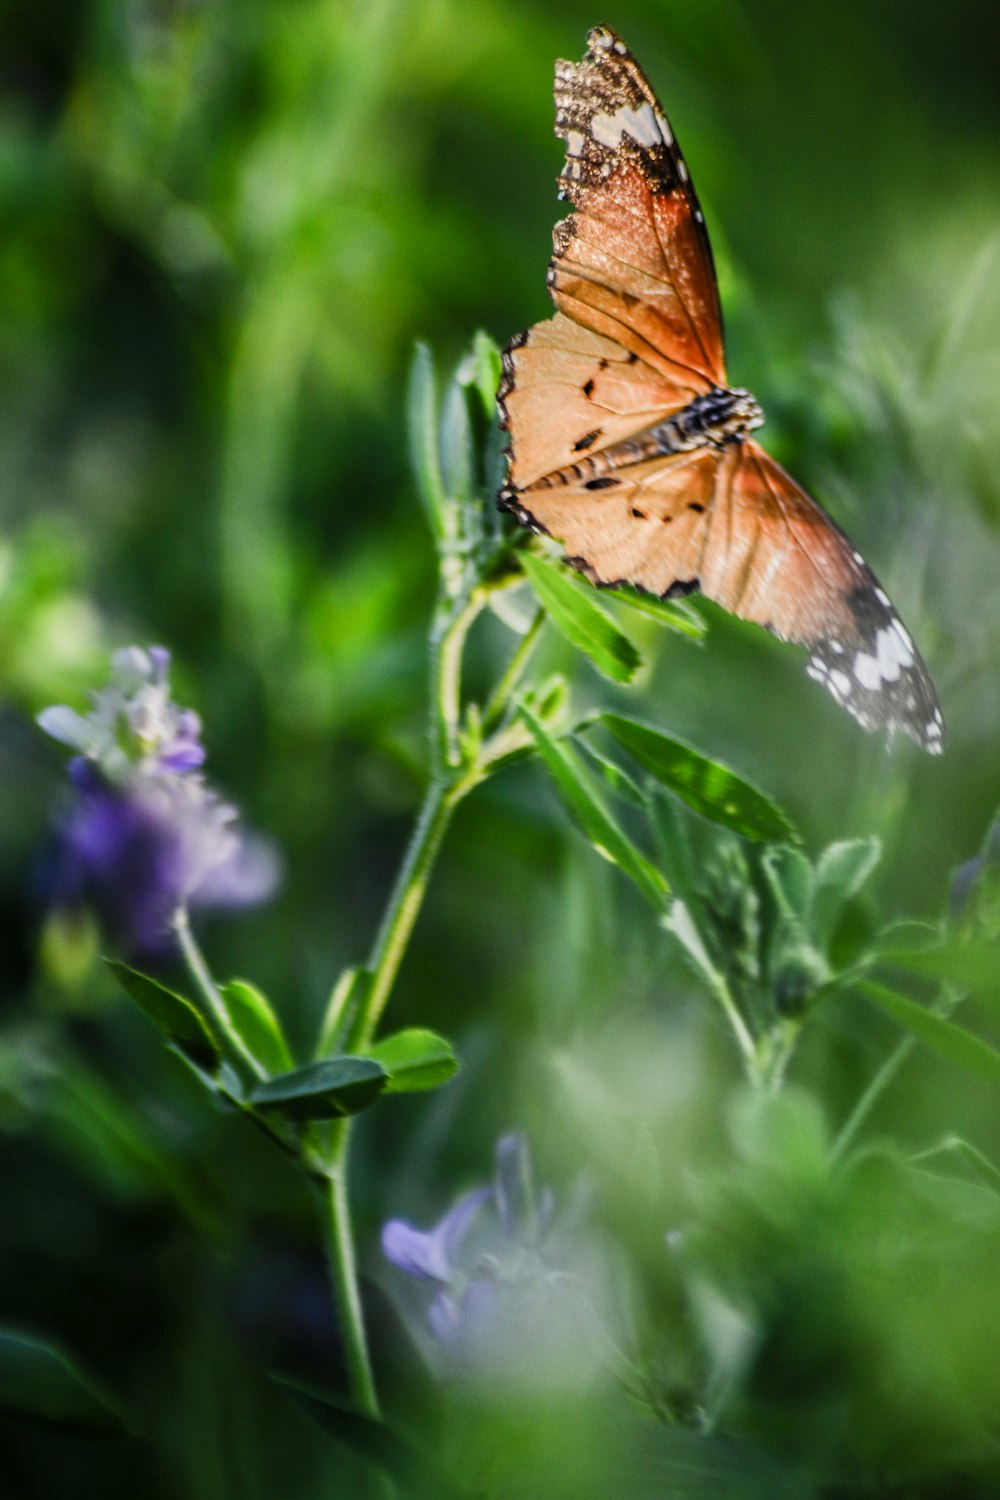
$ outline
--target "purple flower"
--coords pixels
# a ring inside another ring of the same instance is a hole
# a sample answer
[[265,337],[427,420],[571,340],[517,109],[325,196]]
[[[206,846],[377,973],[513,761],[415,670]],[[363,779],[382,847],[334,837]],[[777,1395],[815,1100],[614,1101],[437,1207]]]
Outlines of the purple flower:
[[430,1230],[421,1230],[401,1220],[389,1220],[382,1232],[382,1252],[392,1264],[433,1291],[428,1304],[426,1292],[416,1298],[423,1330],[429,1330],[433,1347],[425,1345],[432,1361],[451,1369],[524,1370],[540,1360],[548,1367],[553,1351],[579,1350],[580,1337],[590,1327],[590,1305],[584,1289],[588,1278],[579,1235],[560,1245],[553,1228],[554,1202],[548,1190],[537,1195],[532,1187],[530,1157],[525,1137],[512,1133],[498,1142],[494,1183],[467,1194]]
[[200,770],[204,758],[198,715],[171,702],[168,682],[169,652],[156,646],[146,651],[133,647],[114,656],[109,686],[92,696],[93,710],[85,716],[63,706],[46,709],[38,719],[44,731],[80,752],[70,763],[71,800],[56,829],[43,880],[47,903],[61,909],[93,908],[112,940],[133,957],[164,955],[173,946],[172,923],[179,912],[195,908],[232,908],[255,904],[271,894],[279,876],[276,854],[266,841],[246,837],[238,827],[238,812],[207,786]]

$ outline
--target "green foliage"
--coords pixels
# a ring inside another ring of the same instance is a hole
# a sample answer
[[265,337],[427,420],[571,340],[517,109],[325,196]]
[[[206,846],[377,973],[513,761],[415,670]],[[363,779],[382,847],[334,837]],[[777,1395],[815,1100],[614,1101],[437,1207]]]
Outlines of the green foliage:
[[118,961],[106,960],[108,967],[129,997],[181,1052],[199,1067],[209,1073],[215,1073],[221,1060],[219,1045],[197,1008],[188,1000],[154,979]]
[[420,1092],[436,1088],[451,1079],[458,1070],[459,1062],[450,1043],[435,1033],[422,1028],[410,1028],[383,1038],[367,1055],[378,1063],[388,1075],[386,1090],[390,1092]]
[[0,1412],[34,1420],[52,1426],[95,1436],[121,1432],[128,1424],[119,1406],[63,1352],[49,1343],[4,1328],[0,1332]]
[[522,559],[522,566],[536,594],[556,629],[574,646],[585,654],[605,677],[620,683],[630,683],[641,665],[641,658],[637,649],[617,627],[597,601],[595,591],[572,577],[565,569],[543,558],[525,554]]
[[653,728],[615,714],[603,713],[599,721],[643,769],[682,798],[686,803],[707,818],[751,839],[793,839],[795,831],[785,815],[775,803],[732,772],[688,746],[669,738]]
[[389,1071],[373,1058],[341,1057],[317,1062],[269,1078],[250,1089],[249,1101],[264,1114],[277,1114],[292,1122],[339,1119],[356,1113],[368,1107],[388,1085]]

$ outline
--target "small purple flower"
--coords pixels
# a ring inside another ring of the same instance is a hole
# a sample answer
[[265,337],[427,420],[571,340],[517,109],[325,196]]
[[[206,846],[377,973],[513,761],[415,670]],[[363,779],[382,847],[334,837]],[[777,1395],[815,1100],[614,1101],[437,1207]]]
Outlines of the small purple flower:
[[494,1183],[464,1195],[436,1226],[424,1231],[400,1220],[389,1220],[382,1232],[382,1252],[394,1266],[434,1289],[431,1300],[420,1298],[423,1328],[430,1331],[434,1347],[427,1350],[429,1357],[448,1368],[525,1369],[543,1355],[543,1364],[556,1348],[576,1347],[589,1321],[584,1260],[578,1235],[560,1246],[553,1235],[553,1197],[548,1191],[536,1195],[532,1186],[530,1157],[525,1137],[512,1133],[498,1142]]
[[205,758],[198,715],[171,702],[168,680],[169,654],[164,648],[129,648],[114,655],[109,686],[92,696],[93,709],[86,716],[62,705],[45,710],[38,719],[46,733],[79,751],[70,764],[73,798],[58,824],[43,876],[47,904],[63,909],[94,908],[109,936],[133,957],[164,955],[173,947],[172,924],[179,912],[195,908],[233,908],[259,903],[272,893],[279,875],[276,853],[265,841],[246,837],[238,827],[238,812],[207,786],[200,770]]

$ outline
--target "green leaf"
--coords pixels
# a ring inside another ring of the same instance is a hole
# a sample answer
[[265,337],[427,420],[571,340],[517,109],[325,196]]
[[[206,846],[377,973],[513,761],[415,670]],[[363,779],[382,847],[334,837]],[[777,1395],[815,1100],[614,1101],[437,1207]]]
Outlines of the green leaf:
[[703,816],[748,838],[758,840],[799,840],[796,831],[784,813],[771,799],[722,765],[703,756],[685,744],[671,739],[650,726],[610,713],[602,713],[598,720],[643,768]]
[[946,1019],[929,1011],[880,984],[867,980],[858,981],[858,989],[900,1025],[908,1030],[926,1045],[954,1064],[996,1083],[1000,1083],[1000,1053],[976,1036]]
[[881,858],[881,844],[877,837],[836,842],[827,847],[817,862],[811,912],[813,928],[819,940],[825,944],[832,937],[839,914],[847,901],[853,898],[869,878]]
[[338,1050],[345,1043],[352,1024],[369,991],[374,979],[373,971],[364,967],[352,967],[344,970],[336,981],[328,1004],[316,1050],[317,1056],[321,1059]]
[[656,907],[662,908],[667,891],[666,882],[661,874],[639,851],[614,820],[604,805],[579,759],[565,740],[553,741],[523,702],[519,710],[527,725],[563,804],[571,816],[597,850],[627,873]]
[[424,343],[417,343],[411,367],[407,399],[407,418],[411,460],[420,496],[426,510],[433,534],[437,537],[444,535],[447,498],[442,478],[438,441],[436,384],[431,351]]
[[994,944],[972,941],[966,942],[954,941],[935,944],[929,947],[901,945],[896,942],[878,948],[878,962],[949,983],[971,992],[984,1001],[996,1005],[1000,1000],[1000,952]]
[[684,821],[685,817],[676,800],[661,787],[656,786],[652,802],[652,822],[660,863],[671,886],[689,907],[700,902],[695,874],[690,843]]
[[630,588],[604,590],[605,597],[613,599],[636,611],[652,618],[665,627],[697,641],[703,640],[709,628],[703,618],[688,606],[678,601],[663,600],[653,595],[636,592]]
[[440,450],[441,454],[441,474],[444,491],[451,501],[465,502],[472,495],[475,485],[475,454],[466,387],[457,379],[451,382],[446,391],[441,420]]
[[0,1411],[95,1435],[122,1430],[129,1425],[123,1413],[93,1380],[83,1374],[70,1357],[51,1345],[18,1332],[2,1328],[0,1332]]
[[280,1023],[266,997],[255,985],[240,979],[232,979],[219,989],[231,1022],[251,1053],[269,1073],[283,1072],[292,1068],[294,1063]]
[[354,1114],[367,1107],[387,1087],[388,1075],[382,1065],[369,1058],[345,1056],[312,1063],[257,1084],[249,1093],[249,1102],[258,1109],[276,1112],[293,1121],[332,1119]]
[[725,987],[725,978],[711,958],[698,926],[688,905],[683,900],[675,900],[671,904],[663,924],[674,936],[686,952],[695,969],[714,991]]
[[786,918],[798,925],[803,925],[811,905],[813,894],[813,869],[808,859],[798,850],[785,846],[777,846],[766,849],[761,857],[761,864],[779,911]]
[[434,1494],[444,1500],[456,1500],[458,1493],[444,1474],[436,1470],[423,1452],[380,1420],[363,1415],[324,1390],[283,1376],[271,1375],[272,1379],[302,1413],[331,1435],[335,1440],[375,1469],[393,1479],[404,1493]]
[[574,579],[563,564],[555,564],[541,557],[525,552],[520,560],[531,586],[555,627],[564,638],[584,653],[605,676],[619,683],[630,683],[641,664],[641,658],[637,649],[596,600],[593,588]]
[[501,352],[492,338],[482,330],[478,330],[474,336],[472,348],[460,366],[457,378],[464,384],[475,388],[481,401],[485,415],[492,420],[496,412],[496,398],[502,372]]
[[431,1090],[450,1080],[458,1070],[459,1064],[450,1043],[432,1031],[418,1028],[412,1028],[397,1032],[383,1039],[368,1051],[367,1056],[379,1063],[388,1075],[387,1092],[405,1092]]
[[148,976],[118,961],[104,960],[130,998],[182,1053],[200,1068],[214,1074],[222,1060],[220,1050],[206,1023],[192,1002]]
[[627,772],[618,764],[602,755],[588,743],[578,739],[579,746],[586,754],[588,761],[612,792],[625,801],[636,807],[644,810],[648,808],[649,800],[645,793]]

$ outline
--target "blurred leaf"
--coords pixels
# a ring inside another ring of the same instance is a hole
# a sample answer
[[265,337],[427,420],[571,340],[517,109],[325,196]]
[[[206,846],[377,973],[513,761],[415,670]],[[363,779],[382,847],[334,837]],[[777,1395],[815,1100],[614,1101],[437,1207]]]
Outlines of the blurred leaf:
[[317,1057],[322,1059],[345,1043],[354,1018],[365,999],[374,977],[370,969],[360,966],[345,969],[337,979],[328,1004],[316,1050]]
[[354,1114],[367,1107],[387,1086],[388,1076],[385,1068],[368,1057],[340,1057],[312,1063],[258,1084],[249,1092],[249,1102],[261,1110],[279,1113],[291,1121],[332,1119]]
[[426,510],[433,534],[439,538],[445,534],[446,491],[442,476],[438,441],[436,384],[431,351],[427,345],[418,342],[411,365],[407,403],[407,418],[411,460],[420,496]]
[[825,944],[832,938],[838,917],[845,903],[857,894],[875,869],[881,856],[881,842],[875,837],[833,843],[824,850],[815,867],[815,881],[812,900],[811,917],[813,928],[819,941]]
[[464,384],[475,388],[481,401],[485,415],[491,420],[495,417],[497,392],[502,373],[501,352],[492,338],[482,330],[478,330],[474,336],[472,348],[460,367],[457,378]]
[[640,653],[596,600],[593,588],[573,578],[565,566],[525,552],[520,560],[532,588],[556,629],[571,644],[586,654],[603,675],[619,683],[630,683],[641,664]]
[[190,1001],[148,976],[118,961],[104,960],[130,998],[157,1027],[197,1066],[209,1073],[217,1071],[221,1058],[220,1049],[198,1010]]
[[707,634],[708,626],[701,616],[680,601],[671,601],[660,599],[653,595],[640,593],[628,588],[604,590],[606,596],[652,618],[665,627],[699,642]]
[[878,962],[913,973],[947,982],[969,991],[986,1002],[995,1005],[1000,1001],[1000,951],[995,944],[972,941],[939,942],[927,947],[903,946],[895,940],[888,945],[878,945]]
[[982,1152],[960,1137],[949,1137],[938,1145],[909,1158],[911,1164],[924,1164],[927,1160],[939,1156],[948,1155],[956,1157],[970,1168],[977,1179],[997,1196],[1000,1196],[1000,1170]]
[[908,1030],[926,1045],[954,1064],[996,1083],[1000,1083],[1000,1053],[979,1038],[948,1020],[872,981],[862,980],[857,983],[858,989],[902,1026]]
[[386,1092],[404,1092],[430,1090],[450,1080],[458,1070],[459,1064],[450,1042],[430,1030],[412,1028],[397,1032],[383,1039],[370,1049],[367,1055],[381,1065],[388,1076]]
[[638,850],[616,823],[601,801],[581,763],[566,741],[551,739],[523,702],[520,711],[529,728],[562,802],[574,820],[598,850],[630,876],[655,906],[662,907],[668,889],[663,877]]
[[14,1331],[0,1329],[0,1411],[95,1435],[121,1431],[128,1426],[126,1418],[109,1397],[63,1353],[51,1345]]
[[713,962],[690,909],[684,901],[675,900],[671,905],[664,925],[676,938],[692,961],[698,973],[715,989],[725,986],[725,978]]
[[809,912],[813,895],[813,869],[808,859],[799,851],[786,846],[776,846],[765,850],[761,858],[761,865],[780,913],[798,925],[803,925]]
[[682,898],[689,909],[698,905],[699,899],[692,861],[691,849],[682,813],[676,799],[659,786],[655,788],[652,804],[652,821],[661,863],[671,886]]
[[283,1072],[292,1068],[294,1063],[280,1023],[268,1000],[257,987],[244,980],[234,979],[221,986],[220,992],[231,1022],[251,1053],[264,1067],[268,1073]]
[[452,501],[467,502],[475,490],[475,452],[466,389],[457,377],[449,383],[445,394],[440,427],[441,478],[446,496]]
[[644,810],[648,808],[649,800],[645,793],[633,779],[621,766],[604,756],[586,741],[580,740],[577,743],[584,752],[590,764],[612,792],[633,806]]
[[302,1413],[367,1463],[399,1484],[404,1493],[431,1493],[441,1496],[441,1500],[457,1500],[459,1493],[443,1474],[433,1468],[424,1453],[381,1421],[361,1414],[326,1391],[282,1376],[272,1375],[272,1379]]
[[813,1473],[796,1463],[780,1464],[773,1457],[740,1440],[704,1435],[677,1427],[648,1423],[643,1431],[637,1433],[625,1453],[619,1475],[619,1494],[627,1495],[629,1500],[817,1500],[830,1490]]
[[678,795],[695,810],[710,820],[754,840],[798,839],[796,831],[780,808],[767,796],[718,763],[709,759],[682,743],[669,738],[650,726],[610,713],[601,713],[598,720],[646,771]]

